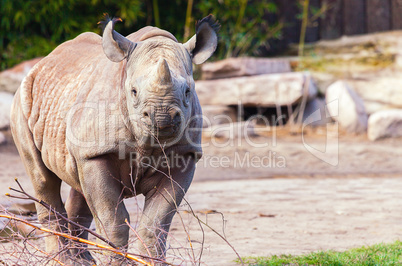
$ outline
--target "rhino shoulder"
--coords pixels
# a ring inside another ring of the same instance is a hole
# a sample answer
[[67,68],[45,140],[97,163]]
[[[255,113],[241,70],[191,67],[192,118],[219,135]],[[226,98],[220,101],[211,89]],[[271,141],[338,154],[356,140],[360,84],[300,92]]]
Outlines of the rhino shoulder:
[[101,36],[98,35],[94,33],[88,32],[86,32],[79,35],[73,39],[65,42],[61,44],[57,47],[50,53],[48,57],[51,56],[57,55],[60,53],[66,52],[68,50],[73,50],[76,52],[85,51],[85,50],[93,48],[94,46],[100,48],[101,50],[102,40]]
[[101,44],[102,40],[101,36],[92,32],[84,32],[72,40],[72,42],[81,43],[97,44]]

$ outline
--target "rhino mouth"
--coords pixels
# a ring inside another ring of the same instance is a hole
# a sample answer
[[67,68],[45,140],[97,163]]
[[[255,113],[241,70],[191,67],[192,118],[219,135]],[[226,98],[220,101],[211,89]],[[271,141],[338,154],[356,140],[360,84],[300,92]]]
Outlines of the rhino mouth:
[[168,140],[174,139],[181,135],[181,129],[182,129],[181,125],[172,125],[161,128],[156,125],[152,124],[153,125],[142,124],[142,129],[145,134],[146,135],[150,137],[156,138],[156,139],[165,141]]
[[155,112],[141,119],[141,126],[144,132],[150,135],[159,139],[170,139],[174,138],[179,135],[182,130],[182,126],[184,125],[184,118],[180,112],[175,112],[173,115],[168,112]]
[[165,128],[161,130],[157,128],[153,130],[158,137],[169,137],[175,135],[175,134],[178,130],[178,127],[176,126],[172,126]]

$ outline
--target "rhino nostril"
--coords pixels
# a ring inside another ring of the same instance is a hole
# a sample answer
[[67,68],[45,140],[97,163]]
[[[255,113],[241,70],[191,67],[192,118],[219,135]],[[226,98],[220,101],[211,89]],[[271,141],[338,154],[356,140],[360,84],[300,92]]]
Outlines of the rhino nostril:
[[173,123],[178,124],[182,123],[181,122],[181,116],[179,111],[178,111],[173,115],[172,120],[173,118]]
[[149,125],[152,123],[151,120],[151,115],[150,110],[146,109],[148,110],[144,110],[143,112],[143,116],[142,118],[143,122],[144,122]]

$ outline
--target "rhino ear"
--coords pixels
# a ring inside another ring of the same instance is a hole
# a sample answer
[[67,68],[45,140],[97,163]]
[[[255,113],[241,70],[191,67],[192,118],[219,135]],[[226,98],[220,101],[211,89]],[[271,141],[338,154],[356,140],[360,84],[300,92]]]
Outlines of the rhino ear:
[[114,30],[114,26],[117,21],[123,21],[119,18],[113,18],[111,21],[107,15],[105,21],[99,23],[104,25],[104,29],[102,38],[102,42],[103,50],[105,54],[111,61],[115,62],[119,62],[128,57],[129,54],[133,51],[136,46],[136,44],[132,42]]
[[218,33],[220,26],[215,20],[211,14],[196,23],[196,34],[187,42],[183,45],[191,55],[193,63],[197,64],[201,64],[207,60],[214,52],[216,49],[218,41]]

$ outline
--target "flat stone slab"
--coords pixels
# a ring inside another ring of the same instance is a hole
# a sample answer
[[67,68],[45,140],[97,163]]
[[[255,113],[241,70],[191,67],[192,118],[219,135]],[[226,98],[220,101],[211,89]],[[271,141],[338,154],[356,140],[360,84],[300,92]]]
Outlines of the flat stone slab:
[[394,77],[379,77],[377,78],[365,79],[347,80],[348,84],[359,94],[364,101],[365,106],[368,113],[371,114],[381,110],[398,108],[402,108],[402,78],[393,76]]
[[313,99],[317,93],[317,89],[311,77],[310,73],[306,72],[290,72],[292,73],[272,74],[268,74],[255,76],[223,79],[213,80],[196,81],[195,86],[201,105],[237,105],[240,103],[245,106],[255,106],[270,107],[291,105],[299,102],[303,96]]
[[210,63],[206,63],[202,65],[202,79],[206,80],[227,78],[258,75],[265,74],[280,73],[291,72],[290,60],[284,59],[260,58],[246,57],[241,57],[237,58],[230,58]]

